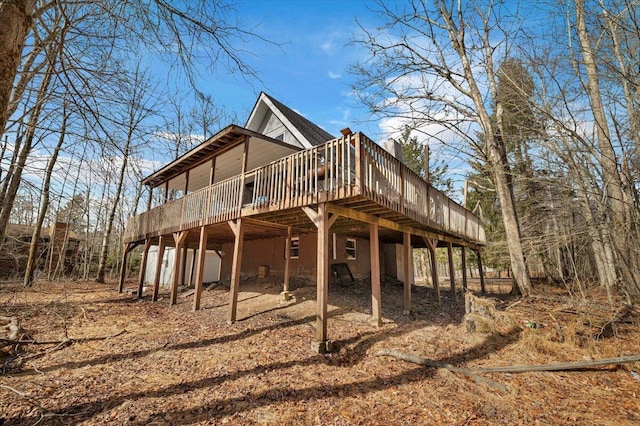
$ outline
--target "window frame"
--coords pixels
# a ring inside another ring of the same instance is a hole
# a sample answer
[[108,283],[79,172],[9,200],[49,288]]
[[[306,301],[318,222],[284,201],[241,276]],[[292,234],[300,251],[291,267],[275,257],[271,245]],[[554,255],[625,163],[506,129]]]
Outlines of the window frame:
[[[300,237],[298,236],[292,236],[290,241],[289,250],[289,259],[299,259],[300,249]],[[295,256],[294,253],[294,249],[295,251]],[[295,240],[295,245],[294,243]]]
[[[346,238],[345,243],[345,256],[347,260],[357,260],[357,240],[354,238]],[[353,245],[351,248],[349,243],[353,243]]]

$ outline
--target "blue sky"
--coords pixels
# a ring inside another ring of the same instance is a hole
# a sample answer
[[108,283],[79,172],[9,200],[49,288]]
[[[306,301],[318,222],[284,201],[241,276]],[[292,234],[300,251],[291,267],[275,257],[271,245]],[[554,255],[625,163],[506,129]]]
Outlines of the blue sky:
[[368,118],[367,113],[350,94],[349,82],[354,78],[347,73],[347,66],[358,59],[360,52],[358,48],[348,45],[354,33],[358,31],[356,20],[369,24],[374,22],[375,17],[364,0],[254,0],[235,3],[243,26],[280,45],[272,45],[258,41],[242,47],[248,50],[244,57],[257,72],[262,81],[249,81],[230,74],[219,68],[209,75],[204,71],[199,83],[199,89],[208,94],[222,107],[237,114],[240,120],[246,119],[260,91],[264,91],[302,114],[334,135],[339,134],[339,130],[348,126],[355,131],[362,131],[374,139],[378,139],[380,132],[376,122],[358,123]]

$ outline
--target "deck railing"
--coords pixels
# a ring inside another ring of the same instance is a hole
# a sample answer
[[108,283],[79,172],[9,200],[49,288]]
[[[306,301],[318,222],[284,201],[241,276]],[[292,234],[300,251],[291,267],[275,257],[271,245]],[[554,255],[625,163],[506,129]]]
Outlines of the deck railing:
[[365,136],[359,133],[330,141],[322,145],[290,155],[264,166],[188,194],[180,199],[169,202],[130,219],[125,230],[125,241],[136,241],[158,235],[226,221],[260,212],[280,210],[359,196],[367,198],[391,210],[399,212],[427,227],[475,242],[485,243],[484,229],[479,218],[432,187],[402,163]]

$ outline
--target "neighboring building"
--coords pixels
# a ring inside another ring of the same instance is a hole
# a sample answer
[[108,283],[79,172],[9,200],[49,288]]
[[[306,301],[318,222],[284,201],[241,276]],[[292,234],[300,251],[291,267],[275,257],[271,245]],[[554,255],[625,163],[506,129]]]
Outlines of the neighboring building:
[[[164,264],[173,268],[171,304],[176,302],[178,284],[192,282],[187,273],[187,254],[191,249],[196,288],[193,309],[199,309],[201,289],[207,262],[205,252],[217,249],[221,255],[220,278],[231,282],[229,321],[235,321],[238,289],[241,275],[256,275],[268,268],[271,274],[283,275],[285,296],[290,275],[315,278],[318,286],[318,324],[315,347],[319,351],[326,349],[326,314],[330,263],[346,263],[355,276],[371,276],[373,317],[380,324],[380,277],[383,272],[405,281],[405,311],[411,308],[411,247],[427,247],[433,252],[436,246],[461,247],[475,249],[485,244],[484,228],[479,218],[435,189],[386,151],[363,135],[344,128],[342,137],[336,138],[270,96],[261,93],[245,126],[230,125],[194,149],[142,180],[153,192],[162,191],[164,203],[130,219],[125,230],[124,272],[128,253],[137,245],[145,244],[139,288],[151,277],[154,285],[153,301],[157,299]],[[156,258],[164,259],[165,247],[172,246],[175,253],[182,253],[179,262],[148,262],[151,246],[157,246]],[[125,277],[121,274],[120,291]]]
[[[68,230],[66,223],[58,222],[47,228],[42,228],[38,243],[37,259],[36,268],[42,272],[55,271],[62,273],[71,273],[75,267],[81,240],[76,234]],[[20,276],[24,276],[28,259],[29,249],[32,238],[34,227],[25,225],[9,224],[7,230],[0,254],[0,277],[4,278]]]

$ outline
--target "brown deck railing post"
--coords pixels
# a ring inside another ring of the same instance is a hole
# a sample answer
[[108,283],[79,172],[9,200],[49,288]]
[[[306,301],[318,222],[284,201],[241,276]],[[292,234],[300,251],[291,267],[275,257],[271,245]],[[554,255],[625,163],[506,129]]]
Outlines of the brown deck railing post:
[[364,193],[363,188],[363,160],[362,151],[363,147],[361,139],[361,134],[359,131],[355,136],[355,186],[357,189],[357,195],[360,195]]

